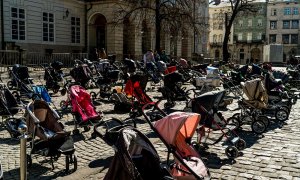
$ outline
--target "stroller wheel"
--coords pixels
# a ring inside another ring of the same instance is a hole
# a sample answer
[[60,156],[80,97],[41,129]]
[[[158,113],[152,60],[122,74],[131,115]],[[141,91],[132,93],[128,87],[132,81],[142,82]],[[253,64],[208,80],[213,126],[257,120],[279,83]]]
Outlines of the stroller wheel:
[[243,139],[239,139],[236,143],[235,146],[238,150],[242,150],[246,148],[246,143]]
[[91,129],[90,128],[89,126],[84,126],[84,131],[87,132]]
[[270,121],[268,117],[264,115],[259,115],[257,118],[257,120],[261,120],[266,126],[266,128],[269,127]]
[[289,114],[290,112],[290,108],[288,106],[284,105],[283,105],[281,106],[280,107],[280,108],[288,112]]
[[61,91],[61,95],[64,96],[66,93],[67,91],[64,87]]
[[61,110],[66,110],[68,106],[67,102],[64,100],[63,99],[60,103],[60,106]]
[[239,128],[240,127],[240,123],[238,118],[234,117],[229,117],[231,118],[227,119],[227,126],[230,126],[228,128],[232,130],[235,130]]
[[289,115],[287,111],[281,108],[277,110],[276,109],[275,116],[276,120],[281,121],[282,122],[287,120]]
[[266,131],[266,124],[261,120],[254,120],[251,125],[252,131],[257,134],[261,134]]
[[238,155],[238,149],[234,146],[228,146],[227,148],[226,146],[225,153],[226,155],[229,159],[233,159],[237,157]]
[[75,129],[71,132],[73,132],[73,135],[78,135],[79,134],[79,130],[77,129]]
[[12,81],[8,81],[7,83],[7,87],[10,89],[13,89],[14,85],[13,87],[13,82]]
[[94,100],[97,98],[97,94],[96,93],[92,91],[91,93],[90,91],[90,95],[93,101]]

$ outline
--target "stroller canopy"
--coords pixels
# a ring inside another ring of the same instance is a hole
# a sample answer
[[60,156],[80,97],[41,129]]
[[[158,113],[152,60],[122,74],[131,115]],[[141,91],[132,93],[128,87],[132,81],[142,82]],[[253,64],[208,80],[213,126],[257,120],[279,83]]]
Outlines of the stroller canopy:
[[184,137],[185,139],[189,138],[193,138],[192,137],[200,120],[200,115],[195,113],[178,112],[174,112],[158,121],[155,122],[154,126],[165,141],[170,145],[176,146],[176,142],[180,136]]
[[18,78],[21,80],[24,80],[29,78],[30,77],[28,72],[28,68],[26,66],[18,65],[20,64],[15,64],[13,67],[13,72],[17,77]]
[[104,179],[105,180],[117,179],[122,180],[129,180],[134,179],[138,180],[162,179],[166,176],[163,172],[160,166],[160,161],[157,152],[154,147],[150,141],[146,136],[136,129],[129,127],[125,127],[120,129],[118,133],[118,139],[114,145],[117,149],[114,157],[111,163],[108,171]]
[[170,73],[164,76],[164,85],[168,87],[173,87],[173,85],[179,82],[183,82],[184,80],[184,78],[182,74],[176,71],[171,73]]
[[201,105],[202,106],[208,111],[209,111],[213,108],[218,108],[219,105],[222,100],[224,99],[225,95],[225,91],[213,91],[209,92],[202,94],[194,99],[194,102]]

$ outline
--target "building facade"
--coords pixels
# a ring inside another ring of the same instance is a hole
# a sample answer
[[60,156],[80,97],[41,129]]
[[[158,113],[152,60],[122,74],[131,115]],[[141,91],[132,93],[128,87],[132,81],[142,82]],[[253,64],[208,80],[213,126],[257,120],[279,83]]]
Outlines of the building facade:
[[300,16],[299,12],[300,8],[299,1],[269,1],[267,8],[267,25],[266,29],[267,43],[270,44],[282,44],[284,53],[283,55],[284,61],[288,61],[291,56],[298,55],[300,54],[300,28],[299,24],[300,20]]
[[[210,17],[209,21],[210,27],[209,40],[208,49],[209,53],[209,57],[211,57],[215,60],[222,60],[223,58],[222,53],[223,55],[222,49],[225,31],[225,13],[230,13],[231,11],[230,7],[226,4],[218,6],[211,6],[209,9],[209,17]],[[231,58],[229,59],[233,59],[232,54],[233,56],[233,33],[232,33],[231,34],[229,39],[228,46]],[[231,33],[233,31],[233,27],[232,26]]]
[[259,2],[254,4],[258,12],[252,13],[245,13],[241,12],[236,18],[233,26],[234,26],[233,30],[234,34],[233,47],[234,57],[238,63],[244,64],[247,62],[263,62],[263,48],[265,44],[266,30],[267,23],[266,11],[267,7],[265,2]]
[[[13,49],[28,52],[36,52],[48,54],[55,53],[74,52],[72,53],[91,52],[96,48],[99,49],[104,48],[108,54],[114,54],[121,58],[125,56],[133,58],[141,58],[143,53],[148,49],[154,49],[156,36],[155,31],[155,27],[149,19],[139,21],[128,19],[124,20],[123,24],[117,24],[112,23],[115,17],[116,1],[97,1],[69,0],[60,1],[58,0],[3,0],[3,21],[4,27],[2,43],[5,45],[1,49]],[[166,50],[167,54],[177,57],[191,58],[193,52],[198,53],[206,53],[208,30],[203,35],[194,33],[193,28],[189,28],[190,30],[184,33],[163,32],[161,36],[161,47]],[[209,17],[203,18],[203,16],[208,16],[208,1],[200,1],[203,5],[196,4],[195,8],[201,6],[202,10],[196,9],[195,13],[203,13],[194,15],[202,18],[206,25]],[[203,6],[206,6],[206,11],[203,10]]]

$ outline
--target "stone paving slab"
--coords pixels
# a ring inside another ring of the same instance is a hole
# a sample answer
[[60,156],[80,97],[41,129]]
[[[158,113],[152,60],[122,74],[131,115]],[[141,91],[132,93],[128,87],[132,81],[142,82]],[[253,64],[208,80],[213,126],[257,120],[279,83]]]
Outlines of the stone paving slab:
[[[295,180],[300,178],[300,102],[293,106],[289,120],[282,124],[278,124],[278,122],[272,122],[267,132],[260,136],[255,135],[251,132],[249,127],[245,126],[238,133],[247,143],[247,147],[235,161],[228,160],[224,153],[224,147],[221,142],[200,153],[206,160],[207,165],[211,171],[212,179],[256,179],[260,180],[267,179],[287,179]],[[52,170],[46,158],[39,156],[33,158],[33,166],[28,170],[29,179],[102,179],[105,175],[108,169],[109,164],[115,151],[100,138],[91,139],[91,131],[84,132],[79,135],[73,135],[78,161],[78,171],[67,174],[64,172],[65,162],[63,155],[58,161],[54,163],[56,169]],[[11,139],[7,131],[0,124],[0,152],[1,160],[4,170],[4,179],[19,179],[19,142]],[[138,124],[138,129],[149,137],[160,155],[162,161],[166,161],[166,148],[150,129],[148,124],[141,120]],[[97,105],[97,109],[103,111],[106,118],[114,117],[123,119],[129,115],[117,114],[112,114],[113,104],[102,103]],[[73,130],[73,123],[71,115],[65,115],[61,121],[64,123],[67,130]],[[53,98],[57,107],[61,100],[66,99],[66,97],[57,96]],[[176,105],[176,109],[181,110],[185,106],[185,102],[181,102]],[[230,111],[222,112],[227,119],[234,113]],[[154,97],[160,95],[160,93],[150,91],[149,96]],[[237,104],[232,104],[228,109],[234,109]]]

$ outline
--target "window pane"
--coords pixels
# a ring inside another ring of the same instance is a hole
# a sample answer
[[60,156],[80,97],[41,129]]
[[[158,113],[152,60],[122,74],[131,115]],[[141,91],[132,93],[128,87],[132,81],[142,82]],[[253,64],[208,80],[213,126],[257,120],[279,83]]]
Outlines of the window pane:
[[17,11],[17,8],[11,8],[11,17],[18,18],[17,13],[18,15]]
[[52,13],[49,13],[49,22],[54,22],[54,17]]
[[76,18],[76,25],[79,26],[80,26],[80,18]]
[[297,20],[292,20],[292,27],[290,28],[297,29],[299,28],[299,21]]
[[20,36],[25,36],[25,31],[20,31]]
[[43,41],[48,41],[48,36],[46,35],[47,36],[43,36]]
[[24,9],[19,9],[19,18],[24,19],[25,19],[25,13]]
[[291,37],[291,44],[298,44],[298,34],[292,34]]
[[44,11],[43,16],[43,21],[46,21],[47,23],[48,19],[48,13],[45,13]]
[[285,44],[289,44],[289,35],[282,35],[282,43]]
[[283,21],[283,29],[289,29],[290,27],[290,21]]
[[294,7],[293,10],[293,14],[295,15],[299,15],[299,11],[297,7]]
[[75,25],[75,17],[71,17],[71,25]]
[[20,40],[25,40],[25,35],[20,35]]

